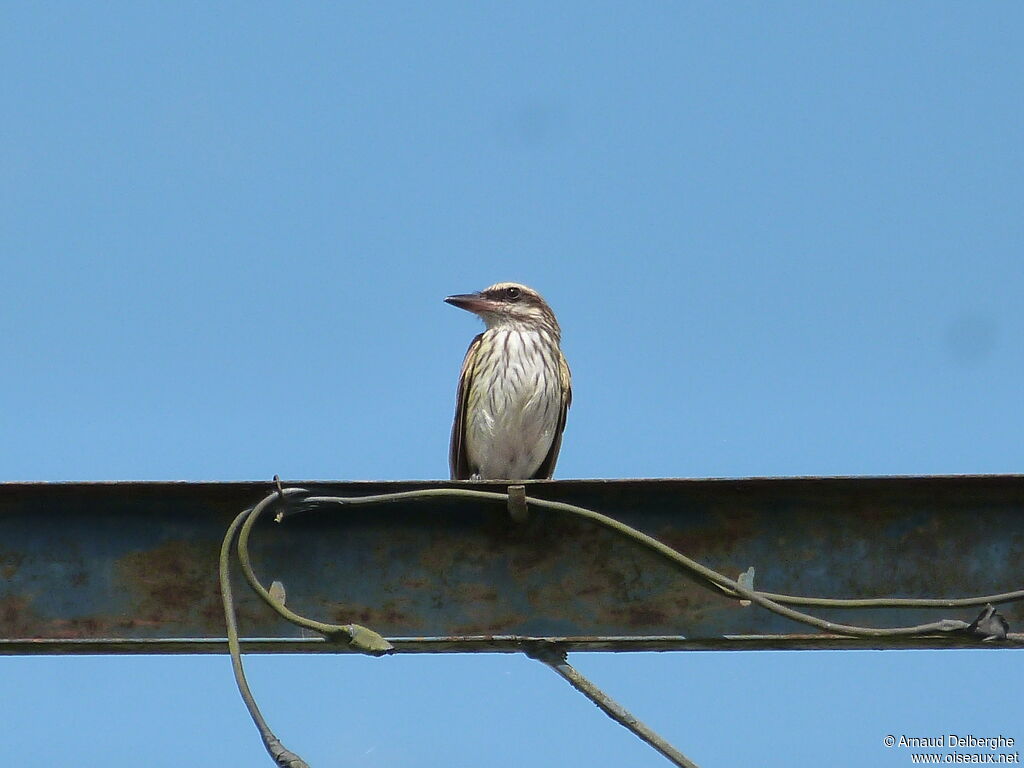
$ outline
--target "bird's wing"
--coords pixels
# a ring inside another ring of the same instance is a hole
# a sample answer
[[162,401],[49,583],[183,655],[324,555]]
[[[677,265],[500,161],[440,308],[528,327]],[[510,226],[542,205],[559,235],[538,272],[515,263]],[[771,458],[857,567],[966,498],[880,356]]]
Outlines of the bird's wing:
[[482,332],[474,338],[469,347],[463,362],[458,385],[455,415],[451,436],[450,451],[450,472],[452,480],[470,479],[472,472],[469,466],[465,443],[466,415],[472,380],[472,370],[483,336]]
[[562,394],[559,417],[552,444],[548,453],[531,479],[551,479],[559,453],[568,410],[572,402],[571,375],[565,356],[559,354],[559,375]]

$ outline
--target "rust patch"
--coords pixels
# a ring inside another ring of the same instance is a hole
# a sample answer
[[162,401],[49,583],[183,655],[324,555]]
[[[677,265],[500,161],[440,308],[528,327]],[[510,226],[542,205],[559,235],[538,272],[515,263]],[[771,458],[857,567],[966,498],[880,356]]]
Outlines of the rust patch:
[[388,599],[378,606],[370,606],[363,604],[336,604],[332,610],[330,620],[337,624],[356,623],[361,624],[384,634],[393,634],[396,628],[420,627],[422,623],[414,610],[410,610],[409,600],[405,598]]
[[65,638],[83,638],[102,637],[109,634],[110,621],[102,621],[96,617],[82,617],[84,618],[62,619],[54,620],[49,624],[53,634]]
[[219,626],[223,624],[223,615],[216,575],[216,547],[181,541],[169,541],[154,549],[130,553],[114,563],[116,580],[127,592],[131,600],[131,615],[122,618],[133,626],[158,628],[164,625],[194,624],[196,615],[208,619],[217,616]]
[[472,622],[456,623],[452,629],[451,634],[457,636],[504,634],[511,628],[520,627],[529,617],[519,613],[510,613],[492,617],[486,623]]
[[757,515],[750,509],[738,507],[730,510],[728,514],[719,514],[709,518],[698,528],[681,531],[675,528],[664,528],[652,534],[661,541],[676,550],[694,559],[700,560],[712,555],[717,559],[730,559],[737,548],[740,548],[756,535]]
[[13,551],[0,551],[0,576],[8,580],[12,579],[17,573],[24,561],[25,557],[24,553]]
[[673,614],[652,605],[639,605],[637,606],[627,606],[609,611],[610,614],[627,623],[630,627],[645,626],[662,626],[669,622]]
[[461,586],[459,591],[460,599],[468,601],[472,603],[486,602],[493,603],[498,599],[498,590],[493,584],[481,583],[469,583]]
[[31,600],[18,595],[9,595],[0,599],[0,637],[7,639],[33,636],[33,628],[39,625],[38,619],[31,608]]

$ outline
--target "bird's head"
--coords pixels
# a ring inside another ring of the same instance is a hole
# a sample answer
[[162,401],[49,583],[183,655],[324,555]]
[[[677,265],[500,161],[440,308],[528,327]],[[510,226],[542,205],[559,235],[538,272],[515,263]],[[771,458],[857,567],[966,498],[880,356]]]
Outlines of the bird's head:
[[560,336],[560,329],[552,311],[540,294],[525,285],[509,282],[501,282],[493,285],[477,293],[455,295],[444,298],[447,303],[474,313],[481,317],[489,329],[504,326],[515,326],[548,330],[556,336]]

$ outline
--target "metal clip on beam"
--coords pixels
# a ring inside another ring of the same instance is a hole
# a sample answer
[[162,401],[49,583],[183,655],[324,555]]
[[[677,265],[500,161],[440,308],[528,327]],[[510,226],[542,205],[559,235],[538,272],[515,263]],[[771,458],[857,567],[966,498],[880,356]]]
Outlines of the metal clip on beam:
[[525,523],[528,518],[528,510],[525,492],[525,486],[521,485],[510,485],[507,490],[507,502],[509,514],[513,521],[520,524]]

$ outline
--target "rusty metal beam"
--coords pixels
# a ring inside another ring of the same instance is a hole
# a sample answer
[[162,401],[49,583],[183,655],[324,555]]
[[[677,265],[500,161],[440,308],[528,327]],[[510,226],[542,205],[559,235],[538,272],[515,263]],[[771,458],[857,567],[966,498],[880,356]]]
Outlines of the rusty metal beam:
[[[252,540],[253,563],[264,581],[282,580],[292,609],[329,622],[363,624],[390,638],[399,652],[521,651],[524,639],[556,638],[572,650],[633,650],[803,648],[924,648],[977,646],[971,637],[908,637],[870,641],[824,635],[757,607],[744,607],[609,531],[535,507],[525,523],[514,522],[502,505],[433,498],[384,506],[348,508],[298,515],[282,524],[261,523]],[[1024,476],[815,478],[724,480],[597,480],[527,483],[527,496],[579,504],[620,519],[718,571],[734,576],[754,565],[758,590],[822,597],[962,597],[1024,589]],[[65,484],[0,484],[0,653],[188,653],[225,651],[224,626],[217,584],[217,550],[231,518],[269,493],[270,483],[69,483]],[[236,594],[245,650],[259,652],[338,651],[336,646],[302,634],[255,599],[240,579]],[[874,626],[919,624],[941,618],[974,619],[978,608],[805,609],[828,620]],[[437,482],[359,483],[300,483],[319,494],[351,496],[453,486]],[[1024,627],[1024,602],[999,607],[1015,632]],[[504,491],[493,484],[465,484],[458,486]]]

